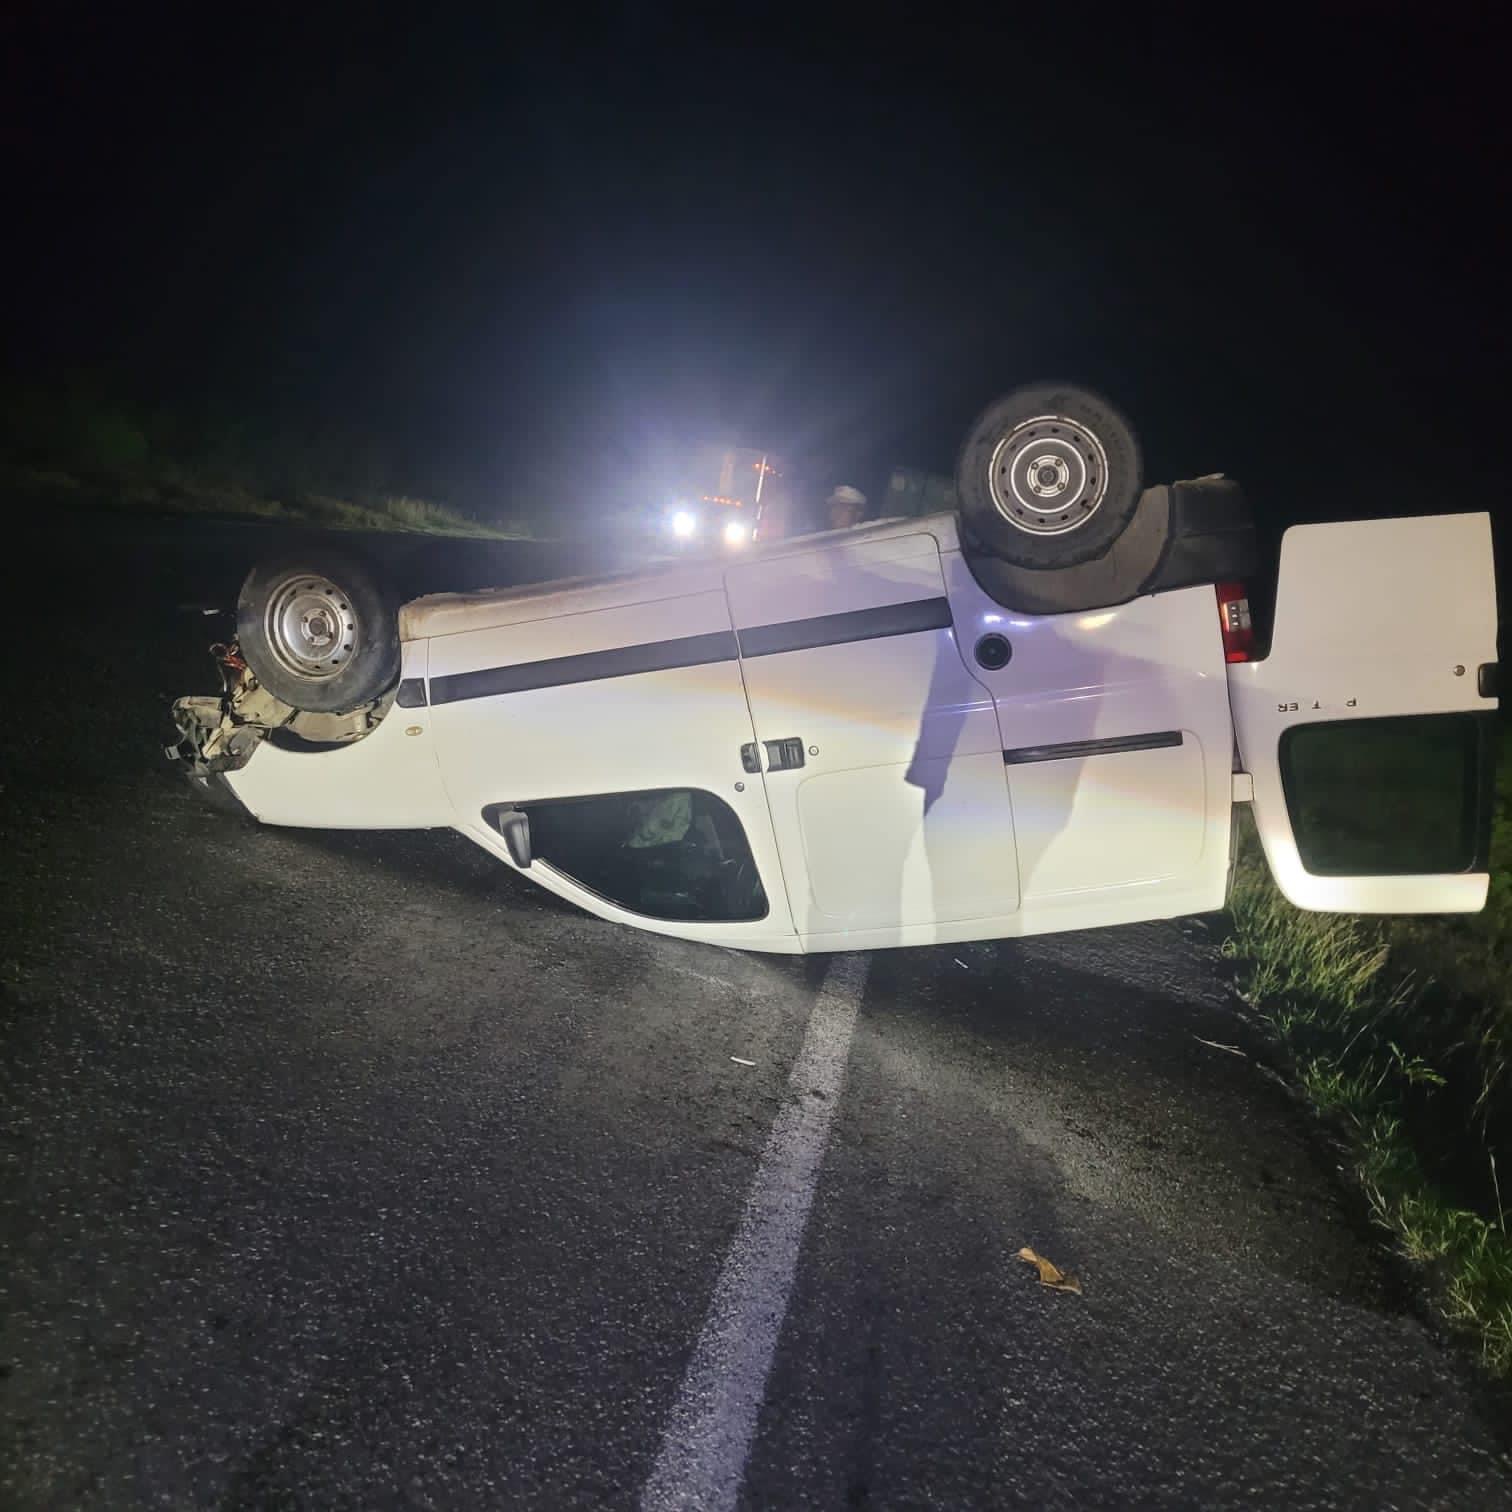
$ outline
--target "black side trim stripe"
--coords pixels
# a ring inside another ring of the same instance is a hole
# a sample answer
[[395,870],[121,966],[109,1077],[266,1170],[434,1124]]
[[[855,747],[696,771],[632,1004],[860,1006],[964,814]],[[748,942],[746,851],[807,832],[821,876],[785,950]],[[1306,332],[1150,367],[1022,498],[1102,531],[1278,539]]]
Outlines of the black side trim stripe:
[[880,638],[951,627],[952,621],[948,598],[940,597],[869,609],[842,612],[739,630],[741,656],[751,658],[875,638]]
[[[870,609],[838,613],[740,630],[738,645],[735,632],[725,631],[431,678],[428,691],[432,705],[597,680],[766,655],[952,627],[949,600],[941,597]],[[410,682],[401,683],[399,701],[405,708],[404,698]]]
[[426,706],[427,701],[426,689],[424,680],[419,678],[406,678],[399,683],[396,694],[396,704],[402,708],[410,708]]
[[737,650],[734,632],[722,631],[670,640],[447,675],[430,679],[431,704],[437,704],[664,670],[736,660]]
[[1173,747],[1183,745],[1183,733],[1177,730],[1005,750],[1003,754],[1004,764],[1020,764],[1077,758],[1095,755]]

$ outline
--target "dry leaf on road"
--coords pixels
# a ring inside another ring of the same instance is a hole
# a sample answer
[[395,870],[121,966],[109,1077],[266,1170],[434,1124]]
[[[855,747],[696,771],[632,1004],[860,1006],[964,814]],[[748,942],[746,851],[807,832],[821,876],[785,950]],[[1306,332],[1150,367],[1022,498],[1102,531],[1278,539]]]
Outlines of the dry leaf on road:
[[1052,1262],[1028,1247],[1023,1247],[1016,1253],[1018,1258],[1037,1267],[1039,1283],[1049,1288],[1082,1295],[1082,1288],[1078,1278],[1072,1273],[1064,1272]]

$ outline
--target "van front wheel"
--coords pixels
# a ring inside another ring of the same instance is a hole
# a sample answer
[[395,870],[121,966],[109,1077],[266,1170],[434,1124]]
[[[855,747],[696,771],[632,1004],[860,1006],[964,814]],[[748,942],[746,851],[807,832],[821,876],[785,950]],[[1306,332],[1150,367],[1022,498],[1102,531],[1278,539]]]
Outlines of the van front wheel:
[[239,595],[237,613],[238,639],[243,657],[263,688],[295,709],[321,713],[347,713],[374,701],[391,687],[399,675],[400,655],[395,604],[372,570],[352,557],[321,553],[306,559],[282,559],[258,565],[248,574]]

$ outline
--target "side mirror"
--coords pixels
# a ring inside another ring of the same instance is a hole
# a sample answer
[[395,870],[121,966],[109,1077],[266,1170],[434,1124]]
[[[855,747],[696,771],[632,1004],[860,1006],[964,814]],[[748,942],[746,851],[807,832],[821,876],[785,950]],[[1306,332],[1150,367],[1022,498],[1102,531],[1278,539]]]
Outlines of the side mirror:
[[510,856],[515,865],[522,869],[528,869],[532,863],[529,819],[524,811],[507,807],[496,810],[493,815],[494,821],[503,837]]

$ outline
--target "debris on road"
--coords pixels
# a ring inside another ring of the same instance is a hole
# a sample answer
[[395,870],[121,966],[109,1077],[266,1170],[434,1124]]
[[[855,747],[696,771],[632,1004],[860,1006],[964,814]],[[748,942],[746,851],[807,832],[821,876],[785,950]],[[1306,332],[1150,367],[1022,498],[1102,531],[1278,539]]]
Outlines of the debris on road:
[[1063,1271],[1052,1262],[1026,1246],[1017,1251],[1018,1258],[1037,1267],[1039,1284],[1051,1289],[1083,1295],[1082,1286],[1076,1275]]
[[953,958],[956,964],[963,969],[970,969],[965,962],[957,958]]
[[1246,1052],[1235,1046],[1213,1041],[1194,1035],[1193,1037],[1199,1044],[1244,1058],[1248,1058]]
[[731,1055],[730,1060],[736,1064],[748,1067],[754,1067],[756,1063],[752,1060],[746,1059]]

